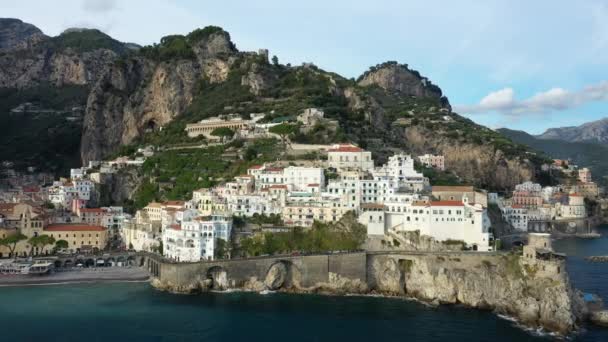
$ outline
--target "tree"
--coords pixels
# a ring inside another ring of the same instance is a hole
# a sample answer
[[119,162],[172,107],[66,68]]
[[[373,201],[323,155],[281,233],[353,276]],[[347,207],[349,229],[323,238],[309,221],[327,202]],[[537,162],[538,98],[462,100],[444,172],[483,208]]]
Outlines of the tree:
[[273,65],[277,66],[279,65],[279,61],[277,56],[275,55],[273,55],[272,60]]
[[214,255],[215,259],[224,259],[228,257],[229,256],[230,246],[229,242],[219,238],[216,238],[215,243]]
[[67,249],[69,246],[69,245],[68,241],[64,240],[57,240],[55,243],[54,251],[56,252],[63,249]]
[[235,133],[232,129],[225,127],[221,127],[214,129],[211,133],[211,135],[220,137],[221,138],[221,142],[226,142],[224,141],[228,138],[232,138],[233,137]]
[[30,238],[28,241],[30,243],[31,247],[30,251],[30,255],[33,255],[34,248],[38,246],[39,250],[38,254],[42,254],[44,249],[46,245],[51,245],[55,243],[55,239],[53,237],[46,235],[38,235],[40,236],[35,236]]
[[14,258],[14,253],[16,246],[19,242],[27,239],[27,236],[24,235],[19,232],[17,233],[9,236],[3,239],[0,239],[0,245],[3,245],[9,248],[9,255]]
[[269,129],[269,132],[279,135],[283,144],[287,145],[287,137],[295,132],[297,126],[285,123],[283,123],[278,125],[274,126]]

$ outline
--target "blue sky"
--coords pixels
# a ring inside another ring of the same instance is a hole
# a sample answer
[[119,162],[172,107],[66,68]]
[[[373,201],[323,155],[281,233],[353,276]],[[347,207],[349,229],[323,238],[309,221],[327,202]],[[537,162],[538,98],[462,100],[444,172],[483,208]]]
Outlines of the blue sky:
[[55,35],[69,27],[93,27],[101,29],[119,40],[147,44],[157,42],[163,35],[188,32],[198,27],[213,25],[221,26],[231,33],[233,40],[242,51],[267,48],[284,63],[313,62],[324,69],[334,71],[348,77],[356,77],[370,66],[388,60],[394,60],[408,64],[440,86],[458,112],[492,128],[506,127],[539,133],[550,127],[575,125],[608,116],[608,1],[594,0],[562,1],[558,0],[452,1],[427,0],[423,1],[357,1],[223,0],[219,1],[69,0],[46,1],[21,0],[2,3],[2,16],[19,18],[37,26],[50,35]]

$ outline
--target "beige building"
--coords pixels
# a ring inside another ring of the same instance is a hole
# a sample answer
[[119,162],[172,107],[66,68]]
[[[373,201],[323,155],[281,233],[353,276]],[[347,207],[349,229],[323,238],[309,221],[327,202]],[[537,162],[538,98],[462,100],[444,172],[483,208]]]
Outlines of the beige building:
[[358,169],[364,171],[368,171],[373,169],[374,165],[372,158],[372,153],[364,150],[352,144],[335,144],[328,151],[328,166],[339,170],[344,169]]
[[339,203],[316,201],[313,202],[299,202],[291,203],[284,207],[282,211],[282,219],[287,226],[311,227],[314,221],[329,222],[335,222],[340,220],[340,218],[350,209],[339,206]]
[[196,137],[202,135],[209,139],[219,139],[211,135],[214,130],[218,128],[228,128],[234,131],[234,132],[238,132],[249,127],[251,121],[247,121],[240,118],[232,118],[227,120],[217,117],[207,119],[199,121],[201,122],[186,125],[186,129],[188,137]]
[[108,241],[108,229],[105,227],[97,225],[77,224],[52,224],[45,227],[43,231],[43,234],[53,237],[56,241],[60,240],[64,240],[68,242],[68,250],[72,252],[77,252],[85,250],[102,250],[105,248]]
[[440,201],[463,201],[465,195],[470,203],[480,204],[484,207],[487,207],[487,193],[475,190],[473,186],[432,186],[432,196],[436,199]]

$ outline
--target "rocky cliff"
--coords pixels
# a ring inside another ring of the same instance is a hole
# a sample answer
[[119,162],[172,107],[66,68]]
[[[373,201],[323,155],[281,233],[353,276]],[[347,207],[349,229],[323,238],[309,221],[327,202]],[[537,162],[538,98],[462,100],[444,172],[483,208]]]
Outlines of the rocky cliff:
[[586,308],[580,295],[571,288],[563,264],[543,265],[539,263],[530,263],[515,255],[475,256],[454,253],[409,255],[406,253],[401,256],[377,256],[368,264],[370,268],[368,276],[374,282],[371,286],[381,292],[392,294],[404,294],[421,300],[442,304],[459,304],[482,309],[490,309],[498,313],[511,316],[528,326],[542,327],[548,330],[566,334],[574,330],[586,315]]
[[442,99],[446,107],[449,106],[448,99],[442,96],[442,90],[425,77],[422,77],[419,72],[412,70],[406,65],[395,62],[386,62],[371,68],[359,77],[357,84],[364,87],[369,86],[377,86],[387,91],[397,92],[405,96],[412,96],[424,98],[427,97]]
[[21,49],[25,49],[31,47],[39,42],[48,38],[42,32],[42,31],[33,25],[24,22],[18,19],[8,18],[0,18],[0,52]]
[[4,52],[0,54],[0,88],[28,88],[43,84],[48,84],[59,87],[66,85],[90,85],[96,82],[104,68],[116,59],[119,54],[124,53],[127,49],[119,42],[97,30],[69,30],[56,37],[49,37],[45,35],[36,27],[16,19],[0,19],[0,51]]
[[222,30],[213,33],[190,45],[194,56],[183,58],[160,59],[143,55],[125,59],[111,65],[105,69],[92,89],[87,102],[81,146],[81,157],[84,163],[90,160],[99,160],[116,150],[119,145],[128,144],[148,131],[158,130],[184,112],[192,101],[196,89],[202,79],[212,83],[217,83],[225,80],[232,64],[236,61],[233,57],[237,52],[227,33]]
[[513,317],[526,326],[543,328],[548,331],[564,334],[574,332],[588,313],[580,293],[571,288],[563,261],[543,261],[525,260],[519,255],[493,253],[437,252],[415,252],[391,251],[386,252],[299,256],[285,256],[193,263],[168,263],[154,260],[152,285],[162,290],[181,293],[193,293],[212,290],[241,289],[251,291],[282,291],[296,293],[353,294],[380,294],[413,298],[433,304],[459,304],[486,310]]

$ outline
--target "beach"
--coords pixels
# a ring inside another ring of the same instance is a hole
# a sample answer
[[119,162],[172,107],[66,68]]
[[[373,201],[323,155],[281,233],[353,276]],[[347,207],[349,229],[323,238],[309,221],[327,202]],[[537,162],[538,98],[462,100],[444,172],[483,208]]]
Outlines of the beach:
[[0,286],[10,286],[33,285],[73,283],[105,282],[128,281],[145,281],[149,279],[149,275],[146,269],[138,267],[108,267],[106,268],[90,268],[76,269],[67,271],[55,272],[44,275],[23,275],[19,274],[11,275],[0,275]]

